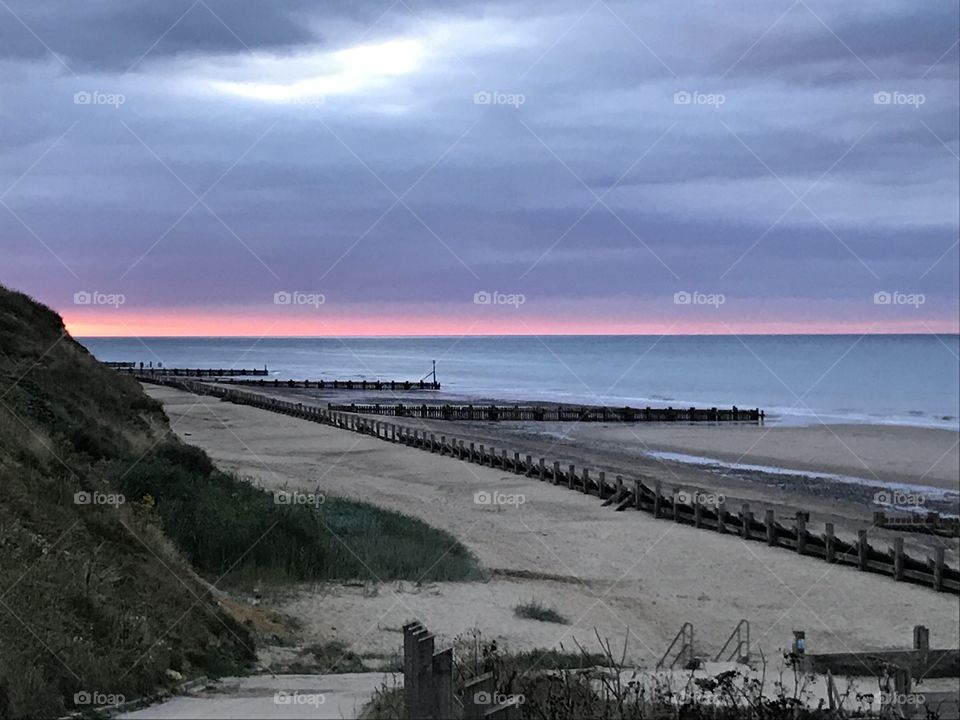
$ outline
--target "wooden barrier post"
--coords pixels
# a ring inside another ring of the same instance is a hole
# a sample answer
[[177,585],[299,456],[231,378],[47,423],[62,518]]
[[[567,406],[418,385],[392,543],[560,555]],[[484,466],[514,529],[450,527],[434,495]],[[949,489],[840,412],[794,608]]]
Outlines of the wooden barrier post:
[[525,459],[525,477],[532,477],[533,467],[532,456],[528,454]]
[[933,571],[933,588],[939,592],[943,589],[943,584],[945,560],[945,550],[943,546],[935,548],[935,555]]
[[507,452],[504,448],[501,453],[501,464],[504,471],[508,470],[508,461]]
[[469,456],[468,461],[470,462],[474,462],[475,454],[475,444],[472,442],[470,442],[469,447]]
[[606,495],[605,480],[605,471],[599,471],[598,480],[598,497],[601,499],[605,499]]
[[412,622],[403,626],[404,642],[404,663],[403,667],[404,681],[404,703],[407,717],[414,717],[419,705],[416,665],[417,651],[417,639],[421,633],[426,633],[426,629],[418,622]]
[[437,450],[436,445],[435,434],[431,433],[430,436],[430,452],[435,454]]
[[773,509],[766,509],[765,514],[765,525],[766,541],[769,546],[777,546],[775,513]]
[[543,482],[546,478],[545,459],[541,457],[538,461],[537,469],[538,473],[538,479]]
[[867,569],[868,551],[867,534],[866,530],[858,530],[857,548],[858,567],[861,571]]
[[679,496],[680,492],[680,488],[674,486],[672,498],[672,518],[674,522],[680,522],[680,505],[681,505]]
[[702,505],[700,501],[700,493],[696,491],[693,495],[692,501],[694,516],[694,526],[698,528],[703,528],[702,517]]
[[741,508],[740,514],[741,528],[741,537],[746,540],[751,539],[751,528],[753,516],[749,504],[744,503]]
[[726,513],[725,506],[725,501],[719,501],[716,503],[717,523],[717,532],[723,534],[726,532],[725,513]]
[[834,523],[828,521],[825,525],[825,533],[824,535],[826,560],[829,564],[835,562],[836,549]]
[[590,494],[590,486],[589,469],[584,468],[582,472],[582,482],[581,491],[586,494]]
[[433,698],[432,696],[433,717],[438,719],[454,717],[453,708],[453,648],[432,655],[432,666]]
[[432,677],[434,646],[434,636],[425,630],[417,638],[416,655],[417,709],[412,717],[423,718],[430,718],[434,699],[432,691]]
[[797,536],[796,547],[796,551],[799,555],[805,553],[807,537],[806,522],[806,515],[803,511],[798,511],[795,516],[795,527]]
[[642,482],[637,478],[634,482],[634,503],[637,510],[642,510],[641,498],[642,494]]
[[899,581],[903,579],[904,563],[904,541],[903,537],[899,536],[894,539],[893,551],[894,569],[894,579]]
[[[488,672],[467,681],[464,686],[464,711],[463,716],[465,720],[481,720],[489,709],[495,692],[495,685],[493,673]],[[409,715],[410,719],[415,716]]]
[[660,518],[661,490],[661,483],[659,480],[655,482],[654,490],[653,513],[654,518]]
[[559,461],[554,461],[553,466],[553,473],[552,484],[556,486],[559,482],[560,476],[560,465]]

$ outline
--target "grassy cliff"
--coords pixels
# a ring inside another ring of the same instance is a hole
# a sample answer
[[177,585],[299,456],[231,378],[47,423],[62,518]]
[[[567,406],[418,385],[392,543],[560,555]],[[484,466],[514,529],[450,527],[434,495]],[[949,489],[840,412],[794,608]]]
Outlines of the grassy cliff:
[[211,590],[250,580],[300,580],[357,577],[456,580],[480,577],[475,559],[449,535],[413,519],[360,503],[329,498],[320,506],[277,504],[271,496],[217,470],[202,451],[183,444],[173,435],[160,405],[145,395],[138,383],[101,365],[65,332],[60,316],[27,297],[0,287],[0,717],[47,717],[89,707],[88,700],[142,697],[183,677],[242,672],[255,658],[252,635],[223,609]]

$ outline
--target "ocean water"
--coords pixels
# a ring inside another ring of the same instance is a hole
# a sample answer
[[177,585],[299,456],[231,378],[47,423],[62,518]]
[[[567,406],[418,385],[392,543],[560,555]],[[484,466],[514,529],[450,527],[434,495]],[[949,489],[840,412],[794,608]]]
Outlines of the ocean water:
[[640,406],[730,406],[763,408],[771,421],[793,424],[846,423],[884,423],[960,430],[960,375],[958,371],[959,335],[790,336],[615,336],[352,338],[85,338],[79,339],[98,359],[161,363],[166,367],[267,367],[272,377],[283,379],[419,379],[429,373],[434,359],[444,391],[468,398],[483,397]]

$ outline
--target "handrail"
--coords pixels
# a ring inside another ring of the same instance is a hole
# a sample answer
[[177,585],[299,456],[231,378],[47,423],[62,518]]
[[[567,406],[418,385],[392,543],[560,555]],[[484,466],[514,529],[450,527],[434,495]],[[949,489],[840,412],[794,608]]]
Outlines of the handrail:
[[[725,659],[728,661],[733,659],[748,658],[750,653],[750,633],[749,622],[745,619],[741,619],[716,656],[714,661],[720,661],[729,647],[734,638],[737,638],[737,643],[732,653],[729,653]],[[745,647],[745,652],[740,651]]]
[[693,654],[693,625],[689,622],[685,622],[656,666],[657,669],[663,668],[668,657],[680,639],[684,641],[677,654],[667,667],[672,668],[680,657],[686,652],[692,660]]

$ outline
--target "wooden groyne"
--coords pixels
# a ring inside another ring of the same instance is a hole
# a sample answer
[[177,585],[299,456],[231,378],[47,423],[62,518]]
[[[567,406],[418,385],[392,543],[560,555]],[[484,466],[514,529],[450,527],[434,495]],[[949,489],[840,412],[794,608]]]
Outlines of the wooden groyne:
[[636,510],[651,514],[655,518],[740,537],[744,541],[758,542],[867,572],[881,574],[898,581],[924,585],[933,589],[960,595],[960,570],[946,566],[944,547],[937,547],[934,558],[918,559],[906,555],[902,536],[895,538],[894,545],[885,551],[870,546],[867,529],[859,530],[856,539],[848,542],[834,535],[834,523],[826,523],[822,534],[810,530],[808,512],[797,512],[792,527],[782,525],[776,520],[773,508],[766,508],[759,515],[746,503],[736,512],[727,511],[725,501],[710,503],[711,495],[698,489],[677,487],[665,494],[660,481],[646,483],[639,479],[628,480],[617,474],[611,481],[604,473],[548,460],[479,444],[410,428],[404,425],[366,418],[361,415],[291,402],[260,394],[193,380],[157,376],[143,378],[147,381],[340,428],[430,452],[540,480],[595,496],[619,511]]
[[251,376],[267,376],[269,373],[266,367],[262,369],[256,368],[189,368],[133,367],[125,365],[114,368],[119,372],[141,376],[206,377]]
[[375,380],[278,380],[239,380],[227,378],[217,382],[240,385],[270,388],[337,390],[398,391],[425,390],[439,390],[441,386],[439,382],[421,380],[417,381]]
[[938,512],[929,512],[924,515],[919,515],[915,513],[890,515],[883,511],[874,511],[874,525],[878,527],[906,532],[936,535],[946,537],[960,537],[960,518],[954,517],[942,517]]
[[328,406],[330,410],[363,414],[449,421],[532,421],[577,422],[737,422],[762,423],[766,414],[761,409],[717,408],[652,408],[573,406],[539,407],[514,405],[426,405],[341,404]]

